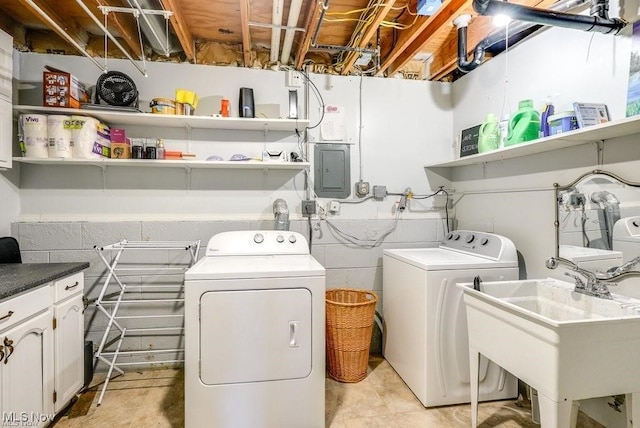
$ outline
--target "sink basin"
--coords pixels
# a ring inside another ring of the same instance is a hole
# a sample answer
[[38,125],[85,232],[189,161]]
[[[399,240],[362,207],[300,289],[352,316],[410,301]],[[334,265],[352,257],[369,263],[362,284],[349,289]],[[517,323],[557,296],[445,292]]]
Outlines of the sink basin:
[[[477,411],[477,397],[476,374],[479,355],[483,355],[524,381],[538,391],[542,428],[575,426],[576,407],[572,405],[573,400],[640,392],[640,310],[640,300],[614,295],[612,301],[574,292],[574,283],[549,278],[534,280],[483,282],[477,292],[470,283],[457,284],[463,290],[467,313],[472,383],[472,420]],[[640,395],[632,407],[640,407]]]

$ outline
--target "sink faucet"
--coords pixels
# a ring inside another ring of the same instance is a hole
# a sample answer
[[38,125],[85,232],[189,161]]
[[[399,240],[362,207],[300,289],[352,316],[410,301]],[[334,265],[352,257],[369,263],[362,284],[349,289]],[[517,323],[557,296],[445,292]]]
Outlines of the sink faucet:
[[640,262],[640,256],[639,256],[625,263],[618,267],[614,267],[607,270],[606,273],[609,278],[616,276],[624,274],[622,273],[630,272],[632,268],[636,267]]
[[608,285],[618,285],[614,283],[607,283],[601,280],[603,279],[596,276],[596,274],[576,266],[571,268],[585,277],[586,281],[579,276],[565,271],[565,275],[575,279],[575,287],[574,291],[580,293],[604,299],[612,299],[612,296],[608,288]]

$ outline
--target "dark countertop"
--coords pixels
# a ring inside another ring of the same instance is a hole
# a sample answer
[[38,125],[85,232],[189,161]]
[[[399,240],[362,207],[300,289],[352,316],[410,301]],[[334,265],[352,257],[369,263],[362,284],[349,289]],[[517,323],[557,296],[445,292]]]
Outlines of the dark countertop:
[[85,269],[91,265],[87,262],[78,262],[76,263],[50,263],[0,264],[0,301],[54,280],[62,278]]

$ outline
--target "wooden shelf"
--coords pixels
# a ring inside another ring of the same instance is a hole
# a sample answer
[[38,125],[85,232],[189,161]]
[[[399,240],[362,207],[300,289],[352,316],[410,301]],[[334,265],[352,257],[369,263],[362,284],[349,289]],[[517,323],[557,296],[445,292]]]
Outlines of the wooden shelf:
[[171,115],[146,113],[123,112],[83,109],[76,109],[21,105],[17,105],[13,107],[15,113],[48,114],[80,115],[94,117],[112,126],[143,126],[177,128],[206,129],[242,130],[255,131],[276,131],[295,132],[295,130],[303,131],[309,124],[309,119],[283,119],[249,118],[197,116]]
[[264,162],[255,160],[247,161],[210,161],[188,160],[155,160],[133,159],[88,159],[66,158],[41,158],[13,157],[14,162],[40,165],[73,166],[91,165],[102,167],[114,166],[123,167],[175,168],[212,169],[244,169],[303,170],[310,166],[310,162]]
[[599,125],[583,128],[553,136],[547,137],[489,152],[480,154],[472,155],[454,160],[425,165],[425,168],[455,167],[499,161],[580,145],[640,133],[640,116],[635,116]]

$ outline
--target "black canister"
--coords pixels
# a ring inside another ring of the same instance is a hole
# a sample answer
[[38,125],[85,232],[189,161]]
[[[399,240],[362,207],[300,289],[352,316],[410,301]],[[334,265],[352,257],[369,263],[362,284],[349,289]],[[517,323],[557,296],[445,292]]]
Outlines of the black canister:
[[140,145],[133,145],[132,148],[132,159],[143,159],[143,147]]
[[156,148],[157,147],[148,145],[145,150],[145,158],[148,159],[156,159]]

